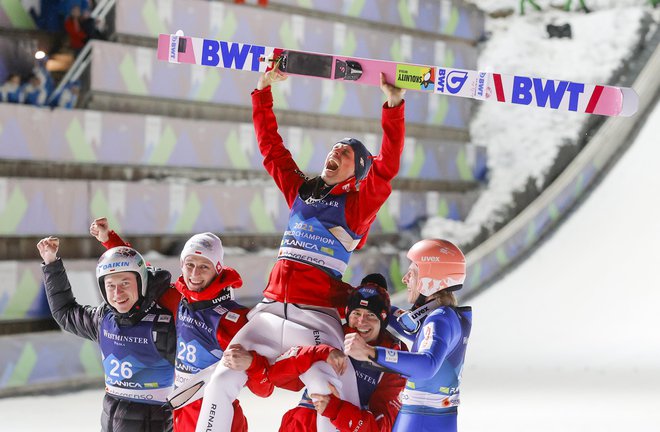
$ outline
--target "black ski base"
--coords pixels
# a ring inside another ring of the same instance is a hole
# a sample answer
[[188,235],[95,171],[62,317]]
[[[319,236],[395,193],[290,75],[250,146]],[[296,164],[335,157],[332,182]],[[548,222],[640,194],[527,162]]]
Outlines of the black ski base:
[[[283,51],[278,59],[279,65],[279,70],[286,73],[332,79],[340,79],[354,81],[358,80],[362,74],[362,67],[358,62],[350,61],[334,60],[333,56],[328,55],[304,53],[293,51]],[[332,71],[333,59],[335,62],[335,73],[332,77]]]

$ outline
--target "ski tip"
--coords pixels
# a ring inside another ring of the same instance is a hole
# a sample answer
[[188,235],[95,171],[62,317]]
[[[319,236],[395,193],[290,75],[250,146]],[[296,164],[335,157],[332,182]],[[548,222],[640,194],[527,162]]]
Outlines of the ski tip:
[[620,114],[620,116],[629,117],[634,116],[638,109],[639,98],[635,90],[631,88],[623,87],[621,90],[623,97],[623,102]]

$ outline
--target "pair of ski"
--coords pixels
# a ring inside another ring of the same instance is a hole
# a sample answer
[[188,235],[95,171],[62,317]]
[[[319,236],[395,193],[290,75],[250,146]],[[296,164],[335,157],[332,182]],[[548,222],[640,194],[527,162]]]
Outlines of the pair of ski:
[[632,88],[589,84],[560,80],[459,69],[429,65],[419,65],[291,50],[266,46],[184,36],[180,31],[173,35],[161,34],[158,41],[158,59],[172,63],[183,63],[222,68],[258,72],[263,72],[276,68],[286,74],[345,81],[374,86],[380,86],[380,73],[384,73],[387,82],[401,88],[444,95],[575,112],[608,116],[633,116],[638,109],[638,96]]

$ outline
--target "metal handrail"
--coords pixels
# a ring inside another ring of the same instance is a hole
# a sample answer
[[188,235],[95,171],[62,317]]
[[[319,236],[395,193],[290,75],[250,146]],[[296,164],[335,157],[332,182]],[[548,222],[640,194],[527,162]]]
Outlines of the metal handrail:
[[62,91],[66,85],[70,82],[73,75],[77,74],[78,77],[83,70],[79,70],[83,64],[87,64],[85,61],[90,54],[91,50],[91,44],[87,43],[83,48],[77,57],[72,65],[59,83],[55,90],[50,94],[45,105],[49,105]]
[[97,19],[103,19],[115,4],[117,0],[103,0],[99,1],[91,14],[91,17]]

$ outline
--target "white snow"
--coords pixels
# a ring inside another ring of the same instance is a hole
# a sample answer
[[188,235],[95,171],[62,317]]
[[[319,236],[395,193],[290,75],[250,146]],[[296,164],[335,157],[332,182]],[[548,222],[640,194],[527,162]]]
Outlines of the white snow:
[[[587,5],[595,11],[588,14],[580,12],[565,12],[547,7],[550,1],[536,0],[545,10],[537,13],[527,4],[525,17],[518,14],[519,0],[474,0],[475,4],[487,11],[515,7],[516,13],[506,18],[487,19],[486,26],[492,37],[482,47],[478,68],[508,74],[517,74],[606,85],[609,78],[639,39],[640,19],[645,12],[652,11],[646,0],[609,1],[605,0],[586,0]],[[589,115],[490,102],[481,103],[470,127],[472,142],[486,146],[488,153],[489,181],[465,222],[448,220],[438,217],[430,219],[423,228],[421,236],[444,238],[463,244],[468,244],[483,226],[491,227],[503,219],[503,214],[511,203],[514,190],[523,190],[530,176],[540,188],[545,173],[551,166],[563,141],[576,142]],[[573,39],[551,39],[547,36],[546,23],[558,24],[571,23]],[[656,23],[660,21],[659,10],[654,13]],[[573,8],[580,2],[573,0]]]
[[660,256],[656,246],[660,240],[660,201],[653,199],[660,187],[656,166],[660,153],[657,137],[660,132],[660,107],[658,103],[633,145],[577,212],[519,268],[473,301],[474,319],[464,374],[461,420],[464,430],[483,430],[483,416],[492,421],[489,431],[559,431],[660,431],[660,412],[656,409],[660,398],[660,344],[656,333],[660,326],[660,274],[656,271]]

